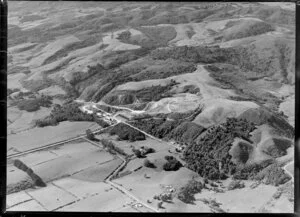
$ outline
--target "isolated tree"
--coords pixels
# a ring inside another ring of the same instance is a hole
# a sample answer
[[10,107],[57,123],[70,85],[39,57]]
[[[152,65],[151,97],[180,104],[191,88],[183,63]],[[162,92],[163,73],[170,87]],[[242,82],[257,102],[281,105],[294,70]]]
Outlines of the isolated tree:
[[165,159],[168,161],[163,165],[163,169],[166,171],[175,171],[179,169],[183,166],[180,161],[179,161],[175,158],[172,156],[165,156]]
[[161,195],[161,200],[164,202],[168,202],[172,200],[172,194],[170,193],[166,193]]
[[192,194],[188,188],[181,188],[180,191],[177,196],[179,200],[180,200],[185,203],[192,204],[193,204],[196,199],[195,200],[194,194]]
[[90,129],[87,129],[86,131],[86,135],[87,139],[92,140],[96,139],[95,138],[94,134],[93,133]]
[[144,162],[144,166],[150,168],[156,168],[156,166],[151,162],[147,159],[145,159]]
[[163,209],[163,205],[162,207],[163,202],[161,200],[157,205],[157,206],[159,209]]
[[144,156],[139,149],[134,149],[133,151],[136,156],[136,157],[141,158],[145,157]]

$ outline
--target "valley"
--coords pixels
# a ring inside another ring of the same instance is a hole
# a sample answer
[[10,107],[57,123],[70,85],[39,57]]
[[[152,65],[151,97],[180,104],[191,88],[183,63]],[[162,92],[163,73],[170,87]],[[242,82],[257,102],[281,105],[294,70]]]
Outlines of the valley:
[[10,2],[8,17],[7,130],[7,211],[136,212],[172,212],[253,213],[294,212],[294,200],[295,52],[295,4],[285,4],[251,3],[139,2]]

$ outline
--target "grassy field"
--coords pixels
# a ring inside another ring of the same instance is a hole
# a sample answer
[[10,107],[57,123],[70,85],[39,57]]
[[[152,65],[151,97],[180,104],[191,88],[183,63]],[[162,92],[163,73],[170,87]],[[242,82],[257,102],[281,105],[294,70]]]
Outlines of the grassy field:
[[[72,175],[82,171],[88,169],[87,173],[91,168],[96,167],[101,168],[101,164],[109,162],[115,162],[115,164],[119,164],[118,161],[113,161],[114,159],[111,155],[103,151],[87,142],[83,141],[75,141],[67,144],[37,152],[25,155],[17,158],[23,162],[42,178],[44,182],[49,182],[53,180]],[[22,186],[19,188],[24,188],[22,182],[29,180],[30,183],[32,183],[27,175],[12,165],[12,159],[8,163],[8,168],[7,183],[9,187],[7,192],[16,191],[18,186]],[[98,173],[100,177],[106,177],[110,172],[109,167],[113,170],[114,164],[110,164],[112,165],[102,171],[105,174]],[[78,177],[81,177],[79,173]],[[101,172],[101,170],[97,171]]]
[[[238,213],[240,212],[251,213],[258,211],[264,203],[265,203],[269,200],[276,191],[276,187],[261,184],[257,187],[253,189],[250,189],[250,185],[254,182],[245,182],[246,187],[241,189],[236,189],[229,191],[224,192],[226,193],[218,193],[211,191],[207,191],[205,190],[199,194],[195,196],[198,200],[203,198],[207,199],[211,198],[216,200],[217,202],[221,204],[220,206],[225,212]],[[227,186],[230,180],[226,180],[226,182],[222,185]],[[260,197],[256,197],[253,195],[260,195]]]
[[75,137],[81,134],[84,134],[86,129],[90,129],[93,130],[98,128],[98,125],[96,123],[88,122],[69,122],[65,121],[67,122],[63,122],[56,126],[50,126],[42,128],[36,128],[16,134],[10,135],[7,138],[7,143],[8,148],[14,148],[19,151],[23,151],[43,146],[51,143],[58,142],[70,138]]
[[37,111],[32,112],[22,111],[20,110],[16,107],[9,107],[8,110],[8,118],[10,122],[7,127],[9,137],[10,136],[18,135],[15,133],[19,133],[26,130],[29,130],[34,127],[35,121],[36,120],[45,117],[50,114],[51,108],[47,108],[43,107],[41,108]]
[[[32,211],[47,210],[51,211],[57,209],[61,211],[74,210],[74,205],[76,210],[81,211],[89,211],[90,205],[93,204],[96,211],[112,211],[126,207],[128,202],[133,202],[120,192],[111,188],[110,185],[103,183],[104,179],[123,162],[119,159],[115,159],[112,155],[85,141],[78,141],[63,145],[59,147],[49,149],[31,154],[18,158],[28,166],[43,179],[47,186],[43,188],[35,188],[28,176],[23,172],[11,165],[8,168],[8,199],[7,205],[11,211]],[[33,186],[25,186],[23,183],[27,180]],[[103,202],[99,208],[99,201]],[[17,193],[9,193],[20,191]]]

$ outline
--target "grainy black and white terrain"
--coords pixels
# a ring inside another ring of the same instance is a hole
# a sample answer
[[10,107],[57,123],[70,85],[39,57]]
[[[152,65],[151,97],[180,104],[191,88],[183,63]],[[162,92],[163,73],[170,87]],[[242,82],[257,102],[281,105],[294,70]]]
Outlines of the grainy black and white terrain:
[[8,109],[7,211],[170,212],[293,212],[294,196],[294,112],[295,90],[295,5],[288,3],[229,3],[73,2],[9,2],[8,21]]

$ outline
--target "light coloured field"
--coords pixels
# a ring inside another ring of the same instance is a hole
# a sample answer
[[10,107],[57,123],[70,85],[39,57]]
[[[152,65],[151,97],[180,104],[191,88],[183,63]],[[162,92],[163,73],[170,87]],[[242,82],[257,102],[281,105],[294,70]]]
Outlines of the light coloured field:
[[270,201],[260,210],[257,212],[268,213],[294,213],[294,207],[292,202],[287,199],[289,198],[282,196],[281,195],[280,199],[274,200],[276,199],[274,199]]
[[290,181],[279,187],[277,191],[271,199],[258,210],[258,212],[271,213],[293,213],[294,211],[294,201],[295,197],[294,192],[294,181]]
[[71,122],[65,121],[56,126],[49,126],[42,128],[34,128],[27,131],[21,132],[17,134],[9,135],[7,137],[7,144],[8,148],[14,147],[16,150],[23,151],[43,146],[48,144],[75,137],[81,134],[84,134],[86,129],[90,129],[93,130],[98,128],[98,125],[92,122]]
[[205,127],[209,127],[213,125],[221,123],[225,121],[227,117],[237,117],[245,111],[251,108],[257,108],[259,107],[256,103],[248,101],[236,101],[227,99],[223,99],[219,98],[220,99],[209,99],[201,101],[202,102],[204,106],[204,110],[195,118],[194,122],[200,125]]
[[36,165],[41,164],[54,159],[57,158],[57,154],[51,151],[38,151],[40,152],[36,152],[19,157],[17,158],[26,164],[27,166],[31,167]]
[[18,204],[28,201],[32,200],[32,199],[28,194],[23,191],[21,192],[14,193],[9,195],[6,200],[7,208],[9,208]]
[[7,87],[11,89],[17,88],[24,91],[25,89],[23,88],[21,82],[20,84],[20,80],[24,78],[25,77],[27,76],[23,73],[16,73],[14,74],[9,74],[7,77]]
[[291,96],[295,94],[295,87],[291,85],[284,85],[286,84],[282,85],[280,89],[279,89],[277,93],[281,96],[279,97],[286,97]]
[[[60,156],[55,159],[32,167],[33,170],[46,182],[47,182],[67,176],[70,176],[95,166],[95,165],[103,163],[112,160],[112,156],[106,152],[97,150],[99,151],[92,151],[86,152],[82,151],[82,153],[74,153],[67,155]],[[104,176],[110,171],[105,171],[103,168]],[[90,179],[87,176],[86,179]],[[101,174],[98,175],[101,177]],[[83,180],[82,176],[81,177]]]
[[53,96],[61,94],[63,94],[63,95],[67,93],[60,87],[56,85],[54,85],[39,91],[39,94],[41,94]]
[[30,178],[26,173],[12,165],[7,165],[7,185],[13,185],[19,183],[24,180],[30,180]]
[[7,209],[7,211],[47,211],[47,209],[43,208],[38,202],[34,200],[31,200],[20,204]]
[[178,199],[176,198],[173,199],[174,204],[168,203],[164,203],[163,206],[166,209],[160,210],[163,212],[166,210],[167,212],[190,213],[212,213],[212,211],[209,206],[200,202],[201,201],[197,201],[193,204],[188,204],[184,203]]
[[[215,199],[219,203],[221,203],[220,207],[226,212],[239,213],[249,213],[257,211],[260,207],[268,201],[276,191],[278,189],[274,186],[261,184],[257,187],[253,189],[249,187],[253,182],[249,181],[245,181],[246,187],[241,189],[236,189],[228,191],[225,191],[225,193],[219,193],[211,191],[204,190],[200,193],[195,195],[196,199]],[[224,187],[230,182],[230,178],[224,182]]]
[[34,124],[35,120],[43,118],[49,115],[52,108],[48,108],[42,107],[37,111],[33,112],[28,112],[24,110],[22,110],[22,111],[15,107],[9,107],[8,110],[8,119],[11,121],[7,127],[7,134],[9,135],[21,132],[22,131],[28,130],[34,127]]
[[121,159],[117,158],[117,159],[101,164],[100,164],[93,166],[90,167],[71,176],[77,179],[82,180],[93,182],[97,182],[104,181],[110,174],[113,171],[120,165],[121,165],[123,161]]
[[81,199],[85,199],[99,194],[103,194],[103,192],[110,190],[110,186],[103,182],[91,182],[67,177],[69,178],[65,178],[54,181],[53,183],[57,186],[71,193],[81,200]]
[[[119,191],[115,189],[110,188],[110,185],[102,183],[100,183],[98,188],[99,194],[79,201],[70,205],[62,207],[63,208],[58,209],[58,211],[62,211],[83,212],[108,212],[110,211],[119,209],[126,206],[126,204],[132,202],[132,200],[123,194]],[[107,188],[112,190],[108,190],[107,192]]]
[[76,140],[69,143],[67,143],[63,145],[47,149],[47,150],[44,151],[50,151],[57,156],[61,156],[72,155],[84,155],[90,153],[99,151],[100,148],[84,140]]
[[46,188],[42,188],[33,190],[29,190],[27,191],[30,196],[31,196],[36,200],[44,207],[48,210],[53,210],[61,207],[74,202],[78,199],[73,195],[63,190],[52,184],[48,184]]
[[8,107],[7,110],[8,110],[7,114],[7,118],[9,123],[8,126],[16,120],[22,116],[22,111],[20,110],[16,107]]

